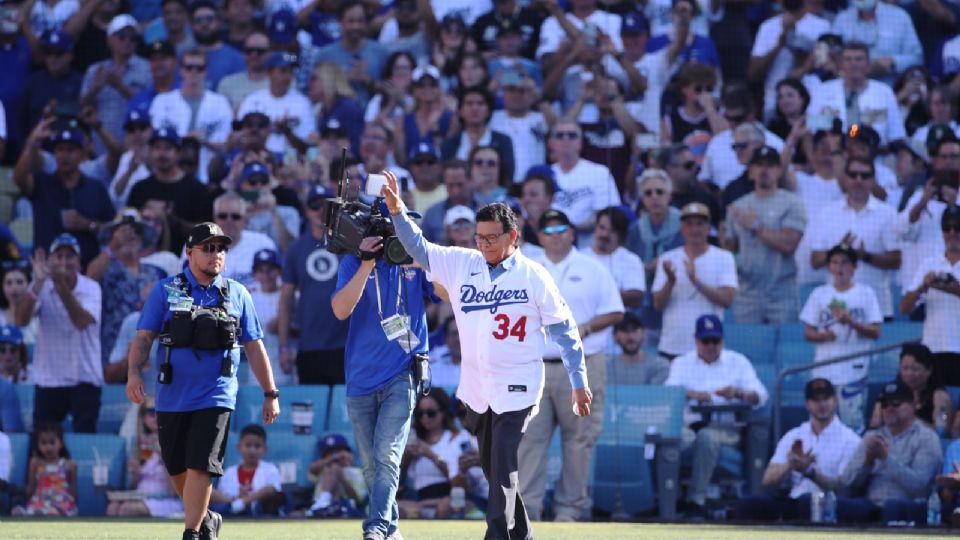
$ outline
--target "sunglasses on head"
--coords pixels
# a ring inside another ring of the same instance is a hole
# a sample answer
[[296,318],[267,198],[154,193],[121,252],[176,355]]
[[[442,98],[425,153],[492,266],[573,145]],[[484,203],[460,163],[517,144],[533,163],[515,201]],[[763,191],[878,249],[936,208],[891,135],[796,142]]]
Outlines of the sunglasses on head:
[[424,417],[432,419],[439,415],[439,411],[436,409],[416,409],[414,412],[415,417],[419,419],[420,418]]
[[5,270],[3,271],[14,269],[26,270],[30,268],[30,264],[29,261],[20,259],[22,260],[11,260],[3,261],[0,265],[0,270]]
[[570,229],[570,226],[565,224],[559,224],[561,225],[547,226],[542,230],[543,234],[550,236],[562,234],[566,232]]
[[211,254],[216,253],[224,253],[228,251],[228,246],[223,243],[211,243],[199,246],[201,250],[205,253]]
[[661,196],[666,193],[666,190],[659,188],[653,188],[651,189],[647,189],[643,191],[643,195],[648,197],[656,195],[657,196]]
[[734,143],[730,146],[735,152],[738,151],[744,150],[749,147],[750,143],[744,142],[740,142],[738,143]]
[[559,131],[554,133],[554,138],[561,140],[575,140],[579,138],[579,133],[572,131]]
[[227,213],[217,213],[216,216],[217,219],[223,221],[231,220],[232,221],[238,221],[243,220],[245,216],[239,213]]
[[0,344],[0,354],[11,353],[15,353],[20,350],[20,346],[12,343],[6,343],[4,344]]

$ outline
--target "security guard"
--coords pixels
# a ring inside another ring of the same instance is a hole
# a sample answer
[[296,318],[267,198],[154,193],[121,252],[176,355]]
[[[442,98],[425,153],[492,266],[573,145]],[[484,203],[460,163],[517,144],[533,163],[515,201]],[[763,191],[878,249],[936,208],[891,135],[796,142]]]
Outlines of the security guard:
[[279,414],[278,392],[262,340],[263,332],[249,292],[238,282],[221,276],[231,239],[217,224],[206,222],[192,228],[186,242],[186,252],[189,265],[182,274],[159,281],[145,303],[129,358],[127,393],[130,400],[140,405],[145,397],[142,374],[153,340],[160,336],[159,365],[156,404],[162,459],[183,502],[185,514],[184,540],[217,539],[222,519],[220,515],[208,510],[212,476],[221,476],[231,413],[235,406],[238,383],[236,375],[240,357],[239,344],[243,347],[251,368],[264,391],[263,424],[271,424]]

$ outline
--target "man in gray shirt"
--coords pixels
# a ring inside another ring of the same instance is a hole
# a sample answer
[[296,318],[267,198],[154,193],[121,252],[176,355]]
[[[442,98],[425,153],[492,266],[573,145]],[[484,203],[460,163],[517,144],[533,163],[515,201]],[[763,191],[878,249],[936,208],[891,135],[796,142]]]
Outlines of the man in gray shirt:
[[737,323],[776,324],[796,321],[798,312],[797,270],[794,253],[802,237],[807,220],[802,200],[796,194],[777,188],[782,172],[779,153],[773,147],[763,146],[756,150],[749,162],[747,174],[754,184],[755,191],[736,200],[729,208],[725,247],[731,251],[739,251],[737,262],[740,287],[733,307]]
[[879,520],[884,524],[894,521],[911,521],[922,525],[926,520],[926,501],[932,490],[934,478],[942,465],[943,455],[939,437],[932,429],[916,419],[913,392],[904,382],[898,380],[884,385],[880,395],[884,425],[878,429],[868,431],[842,474],[841,484],[854,491],[866,489],[866,496],[855,498],[838,497],[838,517],[841,522],[866,522]]
[[641,321],[637,316],[628,311],[619,322],[614,325],[614,339],[621,350],[620,354],[610,355],[607,360],[607,371],[610,381],[623,385],[658,385],[663,383],[669,374],[670,364],[666,359],[658,355],[654,349],[651,354],[647,354],[643,349],[645,331]]

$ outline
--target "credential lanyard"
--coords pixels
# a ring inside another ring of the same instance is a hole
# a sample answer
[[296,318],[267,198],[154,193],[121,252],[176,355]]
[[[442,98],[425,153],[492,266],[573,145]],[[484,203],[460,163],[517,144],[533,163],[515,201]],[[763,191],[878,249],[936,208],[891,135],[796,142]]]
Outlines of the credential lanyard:
[[[378,313],[381,320],[385,319],[384,318],[381,299],[381,294],[377,269],[375,266],[374,270],[375,286],[377,299]],[[398,288],[396,302],[396,309],[395,314],[399,314],[400,301],[402,294],[402,288],[403,278],[402,275],[398,281]]]

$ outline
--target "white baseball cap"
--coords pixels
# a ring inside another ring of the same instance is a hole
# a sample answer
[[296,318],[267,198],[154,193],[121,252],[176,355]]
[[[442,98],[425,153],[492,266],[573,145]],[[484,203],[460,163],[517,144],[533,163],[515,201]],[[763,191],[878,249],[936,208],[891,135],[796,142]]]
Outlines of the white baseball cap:
[[444,219],[444,226],[450,226],[460,220],[466,220],[472,223],[476,223],[474,211],[467,207],[462,205],[458,205],[450,208],[446,211]]
[[107,28],[107,35],[111,36],[128,27],[132,27],[139,35],[139,26],[137,20],[129,14],[124,13],[115,16],[110,22]]

